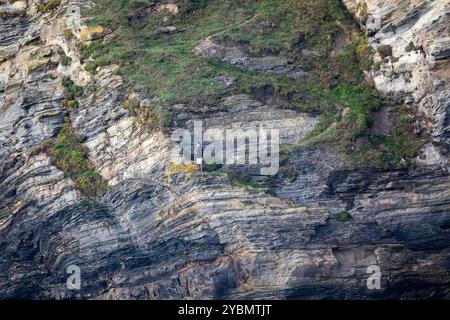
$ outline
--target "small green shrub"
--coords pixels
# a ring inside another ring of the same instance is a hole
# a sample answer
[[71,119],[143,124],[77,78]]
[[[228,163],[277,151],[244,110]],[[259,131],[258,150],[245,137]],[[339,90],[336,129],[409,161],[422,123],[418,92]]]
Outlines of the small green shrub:
[[64,87],[64,94],[67,100],[74,100],[78,97],[81,97],[83,94],[83,88],[79,86],[78,86],[69,78],[67,77],[63,79],[62,83]]
[[349,212],[345,211],[340,211],[342,212],[335,213],[334,216],[335,219],[341,222],[346,222],[352,220],[353,218],[350,214]]
[[77,100],[63,99],[61,103],[64,107],[70,110],[77,108],[79,104]]
[[97,65],[95,62],[91,61],[87,61],[85,64],[84,68],[85,70],[86,71],[92,74],[95,74],[96,73]]

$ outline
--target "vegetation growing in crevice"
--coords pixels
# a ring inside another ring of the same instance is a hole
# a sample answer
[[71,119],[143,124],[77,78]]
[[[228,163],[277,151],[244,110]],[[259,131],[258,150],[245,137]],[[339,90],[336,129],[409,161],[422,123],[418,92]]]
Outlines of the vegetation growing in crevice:
[[212,164],[204,164],[203,167],[203,171],[208,172],[215,172],[223,168],[224,166],[223,164],[219,164],[216,163]]
[[55,139],[47,141],[41,146],[41,150],[48,154],[55,166],[66,174],[75,184],[78,189],[86,196],[94,196],[102,193],[108,189],[108,183],[96,171],[94,164],[88,160],[88,148],[82,144],[80,139],[73,130],[71,126],[70,120],[66,118],[63,127]]
[[420,149],[426,141],[430,138],[428,133],[420,128],[417,119],[421,119],[421,117],[413,113],[405,106],[397,106],[390,109],[395,120],[395,124],[391,133],[387,135],[379,134],[367,134],[368,141],[364,145],[359,152],[353,155],[353,163],[363,166],[369,166],[383,168],[395,167],[399,168],[404,167],[408,167],[412,165],[411,159],[417,157]]
[[71,58],[63,54],[60,60],[61,65],[64,66],[69,66],[71,64],[72,60]]
[[347,222],[352,220],[353,218],[350,214],[349,212],[345,211],[342,211],[335,213],[333,216],[335,219],[341,222]]
[[70,110],[77,107],[78,103],[77,98],[82,96],[83,94],[83,88],[79,86],[77,86],[69,77],[65,77],[62,82],[64,89],[64,98],[61,102],[61,104],[65,107]]
[[61,0],[50,0],[45,3],[38,3],[37,6],[37,10],[40,12],[44,12],[44,13],[52,11],[58,7],[61,3]]
[[157,100],[148,101],[148,103],[144,105],[140,101],[137,96],[135,97],[129,97],[122,105],[125,109],[129,111],[132,116],[136,116],[138,120],[142,125],[146,125],[151,127],[151,129],[155,129],[164,131],[170,124],[172,120],[172,113],[166,108]]
[[372,122],[372,112],[378,109],[382,105],[375,90],[356,85],[343,84],[332,90],[324,90],[318,94],[318,97],[329,103],[340,106],[341,111],[334,109],[326,110],[321,119],[317,127],[302,141],[302,145],[318,143],[324,144],[335,143],[337,147],[341,147],[341,151],[349,151],[353,141],[364,132],[366,128],[371,126]]
[[87,61],[85,64],[84,68],[85,70],[86,71],[92,74],[95,74],[96,73],[97,65],[95,62],[91,61]]
[[252,177],[250,174],[241,172],[229,172],[228,175],[231,185],[234,186],[246,189],[252,191],[260,190],[262,187],[261,185],[257,183],[252,181]]

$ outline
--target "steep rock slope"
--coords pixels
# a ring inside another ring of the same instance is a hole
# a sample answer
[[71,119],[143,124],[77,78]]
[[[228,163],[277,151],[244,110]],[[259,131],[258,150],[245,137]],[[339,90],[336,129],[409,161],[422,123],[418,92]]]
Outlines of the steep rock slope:
[[[149,131],[126,105],[131,100],[138,107],[145,106],[150,98],[144,93],[130,93],[113,66],[100,67],[94,75],[86,72],[76,44],[92,31],[80,22],[80,30],[73,38],[65,36],[66,22],[72,14],[64,2],[52,12],[37,11],[36,1],[18,2],[13,13],[9,3],[1,7],[0,24],[7,32],[0,32],[0,55],[6,58],[0,66],[0,109],[1,147],[0,160],[0,298],[89,298],[112,299],[229,298],[449,298],[450,182],[449,172],[443,167],[424,167],[413,169],[348,169],[344,159],[333,151],[317,148],[295,151],[285,160],[286,166],[298,173],[294,177],[283,174],[263,182],[257,187],[235,185],[225,169],[215,172],[171,171],[170,152],[173,146],[169,132]],[[202,119],[214,128],[266,123],[281,130],[281,139],[286,143],[299,140],[312,131],[318,120],[315,114],[283,109],[269,98],[259,102],[253,94],[228,94],[215,104],[176,106],[174,126],[190,128],[193,120]],[[68,120],[88,152],[88,159],[109,185],[104,194],[87,197],[77,181],[41,147],[44,142],[59,136],[60,130]],[[373,291],[366,288],[367,268],[378,264],[382,273],[382,289]],[[81,290],[68,290],[66,268],[76,264],[81,270]],[[247,68],[261,65],[261,61],[247,59],[239,52],[238,67]],[[286,62],[263,58],[263,72]],[[71,77],[70,88],[83,87],[83,94],[68,93],[67,77]],[[334,214],[345,211],[353,217],[345,221]],[[290,74],[297,68],[277,69]],[[77,107],[68,103],[76,95]]]
[[404,103],[423,113],[430,121],[423,125],[431,127],[433,140],[444,144],[428,144],[424,147],[422,161],[429,164],[448,162],[448,145],[450,141],[450,83],[450,2],[446,0],[416,1],[417,0],[397,1],[371,0],[343,0],[344,4],[354,13],[362,27],[366,29],[371,46],[377,51],[376,60],[377,67],[371,74],[376,87],[383,96],[399,103]]

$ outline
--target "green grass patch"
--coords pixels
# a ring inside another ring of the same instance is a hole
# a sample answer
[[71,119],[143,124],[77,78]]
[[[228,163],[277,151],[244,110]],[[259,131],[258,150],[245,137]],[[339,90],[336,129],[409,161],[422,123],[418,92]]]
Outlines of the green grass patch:
[[72,60],[71,58],[65,55],[62,55],[61,59],[60,60],[61,65],[65,66],[69,66],[71,64]]
[[262,188],[258,183],[252,182],[252,178],[250,174],[243,172],[236,173],[232,172],[234,173],[229,173],[228,176],[230,180],[231,185],[234,186],[246,189],[247,190],[254,190],[254,191],[258,190]]
[[44,151],[50,156],[54,165],[70,177],[80,191],[87,196],[94,196],[102,193],[107,190],[108,186],[107,182],[96,172],[94,164],[89,161],[88,156],[88,149],[82,144],[80,139],[72,129],[70,121],[66,118],[63,127],[55,140],[47,141],[43,146]]
[[[145,3],[139,1],[107,0],[96,0],[96,9],[88,14],[92,16],[91,25],[109,26],[113,32],[108,41],[100,41],[84,47],[82,59],[92,58],[96,65],[102,66],[112,63],[119,64],[119,73],[136,89],[150,92],[159,99],[162,108],[170,110],[170,106],[179,103],[200,103],[206,100],[212,101],[226,94],[239,93],[251,93],[262,87],[271,86],[282,106],[310,111],[321,111],[307,85],[308,81],[296,81],[279,75],[244,71],[221,61],[209,61],[195,56],[192,51],[199,42],[208,37],[225,44],[230,43],[239,47],[243,45],[250,55],[282,54],[300,60],[304,59],[299,42],[304,38],[305,46],[325,53],[333,46],[333,37],[342,31],[340,25],[350,25],[351,21],[337,0],[299,0],[283,1],[267,0],[261,1],[249,0],[181,1],[179,15],[173,15],[167,11],[152,10],[146,15],[142,13]],[[324,59],[313,58],[307,60],[312,72],[320,76],[318,71],[325,68]],[[160,33],[160,29],[167,26],[174,26],[183,32],[172,34]],[[221,76],[233,78],[233,86],[223,87],[217,79]],[[333,77],[345,74],[342,70],[325,70],[334,73]]]
[[48,2],[44,3],[38,3],[37,6],[37,10],[40,12],[44,12],[44,13],[52,11],[58,7],[61,3],[61,0],[49,0]]
[[341,222],[347,222],[352,220],[353,218],[350,214],[349,212],[345,211],[340,211],[342,212],[335,213],[333,216],[335,219]]
[[92,74],[95,74],[96,72],[97,67],[98,67],[96,63],[92,61],[87,61],[85,64],[84,68],[85,70],[86,71]]
[[365,87],[361,85],[343,84],[331,90],[316,89],[316,94],[324,103],[339,106],[342,110],[330,109],[323,113],[319,122],[315,129],[301,142],[302,146],[321,144],[334,144],[334,146],[342,151],[347,151],[356,138],[364,133],[367,127],[371,126],[373,122],[372,116],[372,112],[378,109],[381,105],[376,91],[372,88]]

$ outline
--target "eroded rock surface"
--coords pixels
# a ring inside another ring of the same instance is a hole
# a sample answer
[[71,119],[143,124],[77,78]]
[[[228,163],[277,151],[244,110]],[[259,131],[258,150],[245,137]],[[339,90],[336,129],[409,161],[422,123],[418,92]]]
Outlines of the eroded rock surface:
[[[347,170],[344,158],[327,150],[299,150],[285,162],[295,175],[281,174],[272,180],[272,193],[265,188],[248,189],[233,185],[224,171],[167,174],[172,146],[170,134],[146,129],[123,106],[127,92],[122,79],[114,73],[114,66],[102,68],[93,76],[85,73],[73,44],[64,38],[64,15],[38,13],[32,7],[34,2],[28,2],[26,14],[0,16],[0,57],[6,57],[0,66],[0,298],[180,299],[191,298],[305,298],[309,299],[368,298],[450,298],[450,176],[447,169],[439,166],[397,170]],[[224,129],[244,123],[267,124],[280,129],[282,138],[287,144],[297,141],[312,130],[318,121],[318,116],[282,109],[270,101],[262,102],[249,95],[231,95],[212,106],[176,106],[175,127],[189,128],[194,120],[203,119],[207,125]],[[109,182],[111,188],[103,195],[87,199],[63,172],[54,166],[47,155],[35,151],[41,143],[57,134],[63,124],[65,115],[69,116],[74,129],[80,135],[98,172]],[[68,111],[61,102],[63,95],[62,79],[67,76],[85,88],[77,108]],[[378,265],[382,273],[382,290],[369,290],[366,285],[369,265]],[[68,290],[66,269],[72,265],[81,267],[81,290]],[[264,62],[268,71],[287,72],[284,61],[270,59]],[[37,30],[44,43],[26,44],[31,30]],[[334,214],[346,210],[353,218],[342,222]],[[437,94],[447,94],[444,89],[426,93],[431,102]],[[72,58],[70,66],[60,65],[63,54]],[[432,81],[423,75],[420,82],[428,86]],[[444,53],[434,54],[437,60],[445,61]],[[429,107],[440,111],[443,105],[436,103]],[[239,61],[252,62],[242,56]],[[444,129],[436,135],[444,137]],[[251,69],[252,63],[241,66]]]
[[[450,2],[446,0],[437,0],[425,1],[417,0],[395,1],[373,0],[343,0],[344,3],[357,18],[363,28],[367,30],[370,44],[377,53],[375,57],[376,68],[371,75],[378,91],[386,98],[399,103],[404,103],[421,112],[431,120],[431,129],[434,140],[450,144],[450,85],[449,81],[450,77]],[[437,148],[429,145],[424,150],[424,155],[429,159],[428,164],[448,162],[448,155]]]

